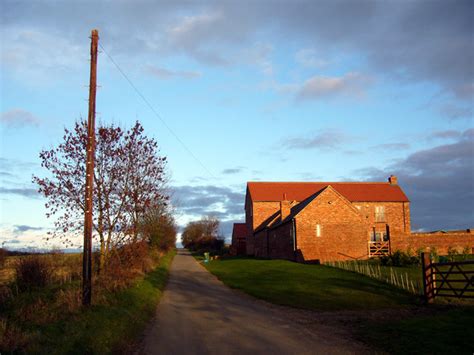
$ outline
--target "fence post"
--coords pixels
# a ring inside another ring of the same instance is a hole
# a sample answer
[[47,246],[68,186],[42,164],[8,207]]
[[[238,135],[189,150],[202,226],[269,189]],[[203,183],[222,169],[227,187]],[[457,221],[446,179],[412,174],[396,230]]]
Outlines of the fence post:
[[422,266],[423,280],[423,291],[424,298],[426,303],[433,303],[434,296],[433,287],[433,278],[431,262],[429,252],[428,254],[423,252],[421,255]]

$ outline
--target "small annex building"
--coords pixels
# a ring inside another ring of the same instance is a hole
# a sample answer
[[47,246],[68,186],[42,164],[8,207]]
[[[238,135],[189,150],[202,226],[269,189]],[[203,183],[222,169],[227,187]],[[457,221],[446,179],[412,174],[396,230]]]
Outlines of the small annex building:
[[246,223],[234,223],[232,232],[231,255],[246,255],[246,243],[248,232]]
[[390,176],[387,182],[248,182],[245,203],[246,225],[248,232],[246,240],[246,254],[259,257],[280,258],[299,261],[310,261],[321,262],[339,260],[368,258],[373,245],[372,253],[385,252],[389,245],[391,235],[410,233],[410,202],[398,183],[396,176]]

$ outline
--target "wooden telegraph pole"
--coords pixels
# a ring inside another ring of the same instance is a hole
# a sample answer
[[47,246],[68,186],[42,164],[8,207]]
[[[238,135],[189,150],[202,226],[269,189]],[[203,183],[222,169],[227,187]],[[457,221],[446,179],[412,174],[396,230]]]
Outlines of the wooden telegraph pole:
[[95,120],[96,98],[97,64],[98,42],[98,30],[94,29],[91,33],[91,58],[90,75],[89,98],[89,102],[88,123],[87,127],[88,131],[86,173],[85,202],[84,242],[83,259],[83,305],[90,305],[92,292],[92,236],[93,224],[92,220],[93,210],[93,191],[95,148]]

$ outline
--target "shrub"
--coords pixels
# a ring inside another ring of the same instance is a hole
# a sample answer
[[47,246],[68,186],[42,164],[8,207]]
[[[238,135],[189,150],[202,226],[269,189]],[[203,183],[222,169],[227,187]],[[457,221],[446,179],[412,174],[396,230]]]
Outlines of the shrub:
[[410,255],[410,253],[408,252],[404,252],[400,250],[396,250],[395,252],[390,255],[385,255],[380,258],[380,261],[381,265],[390,266],[403,266],[416,265],[420,263],[420,260],[419,256]]
[[132,281],[138,276],[150,271],[154,268],[156,259],[155,261],[151,255],[155,255],[151,251],[147,242],[145,240],[124,245],[118,248],[113,249],[106,263],[105,268],[101,273],[97,280],[99,287],[112,292],[129,286]]
[[20,257],[15,266],[16,280],[19,290],[26,291],[36,288],[41,288],[47,285],[51,280],[53,272],[53,267],[44,256],[38,255],[32,255],[30,256]]
[[175,221],[172,215],[165,210],[164,207],[158,207],[148,210],[143,217],[140,224],[140,231],[151,247],[154,248],[165,251],[175,247],[176,242],[177,228]]

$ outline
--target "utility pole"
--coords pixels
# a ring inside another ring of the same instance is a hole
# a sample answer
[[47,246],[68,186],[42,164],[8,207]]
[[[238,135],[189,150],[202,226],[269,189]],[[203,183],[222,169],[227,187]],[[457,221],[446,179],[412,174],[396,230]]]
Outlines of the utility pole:
[[83,305],[90,305],[92,292],[92,236],[93,224],[92,220],[93,210],[93,194],[94,172],[95,146],[95,120],[96,98],[97,66],[98,40],[98,30],[94,29],[91,33],[91,59],[90,74],[89,97],[89,106],[87,130],[88,130],[87,143],[86,177],[85,198],[85,211],[83,257],[83,297],[82,301]]

